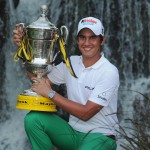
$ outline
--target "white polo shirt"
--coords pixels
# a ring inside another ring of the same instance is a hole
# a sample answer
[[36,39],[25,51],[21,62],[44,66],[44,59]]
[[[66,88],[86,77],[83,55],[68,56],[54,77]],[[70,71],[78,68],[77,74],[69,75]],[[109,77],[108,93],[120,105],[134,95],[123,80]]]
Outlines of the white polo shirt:
[[64,63],[60,63],[60,64],[54,67],[48,76],[51,81],[55,84],[59,85],[60,84],[66,84],[68,99],[80,103],[84,105],[86,104],[87,100],[89,100],[100,105],[104,106],[99,112],[90,119],[87,121],[83,121],[72,115],[70,115],[69,122],[70,125],[76,130],[82,132],[99,132],[104,134],[105,135],[116,135],[116,130],[118,130],[118,120],[116,115],[117,111],[118,87],[119,89],[119,76],[117,68],[113,65],[102,55],[102,57],[93,65],[87,68],[85,68],[82,62],[82,56],[73,56],[70,58],[73,69],[78,78],[74,78],[70,73]]

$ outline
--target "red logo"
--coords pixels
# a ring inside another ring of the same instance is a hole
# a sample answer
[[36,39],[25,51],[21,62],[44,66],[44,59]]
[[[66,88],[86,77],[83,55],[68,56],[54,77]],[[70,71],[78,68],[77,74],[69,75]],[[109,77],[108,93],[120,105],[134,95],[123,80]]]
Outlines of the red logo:
[[83,23],[89,23],[96,24],[97,22],[95,20],[91,19],[84,19],[80,22]]

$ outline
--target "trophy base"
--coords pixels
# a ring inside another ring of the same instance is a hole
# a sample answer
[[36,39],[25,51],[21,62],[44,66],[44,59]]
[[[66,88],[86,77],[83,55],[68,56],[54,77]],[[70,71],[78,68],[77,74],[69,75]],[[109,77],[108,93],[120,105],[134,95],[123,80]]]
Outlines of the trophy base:
[[[47,98],[40,96],[36,94],[37,95],[28,95],[20,94],[19,96],[18,94],[18,99],[16,107],[18,109],[28,110],[41,111],[51,112],[55,112],[57,111],[56,106],[53,101]],[[36,92],[32,93],[35,94],[35,93]]]

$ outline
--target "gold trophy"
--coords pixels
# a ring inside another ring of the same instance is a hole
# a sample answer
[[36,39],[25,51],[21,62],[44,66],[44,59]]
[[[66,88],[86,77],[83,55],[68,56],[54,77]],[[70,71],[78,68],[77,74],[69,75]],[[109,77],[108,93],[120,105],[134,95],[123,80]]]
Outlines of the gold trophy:
[[[66,57],[65,44],[66,41],[68,36],[68,30],[66,26],[61,26],[60,31],[60,33],[58,28],[47,19],[46,14],[47,10],[47,6],[42,4],[41,9],[42,14],[39,19],[28,26],[26,28],[23,23],[18,24],[17,28],[18,27],[22,27],[23,31],[23,37],[22,35],[21,45],[17,52],[14,56],[14,60],[17,61],[22,58],[26,70],[34,74],[39,78],[41,78],[51,71],[52,67],[53,67],[53,63],[56,57],[57,53],[55,53],[55,49],[54,47],[56,43],[56,41],[58,41],[60,49],[60,51],[64,58],[65,64],[66,62],[67,67],[72,75],[75,76],[75,75],[72,69],[70,61],[68,57]],[[20,109],[31,110],[42,111],[55,112],[57,111],[56,106],[53,101],[45,97],[43,97],[34,92],[30,89],[27,89],[22,92],[18,97],[16,108]]]

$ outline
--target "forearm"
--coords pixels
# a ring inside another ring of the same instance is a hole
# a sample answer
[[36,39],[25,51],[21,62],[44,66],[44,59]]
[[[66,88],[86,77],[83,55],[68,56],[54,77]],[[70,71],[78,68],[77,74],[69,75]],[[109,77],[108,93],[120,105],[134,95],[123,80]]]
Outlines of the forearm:
[[89,101],[84,105],[78,103],[70,100],[64,97],[57,93],[56,93],[54,97],[53,96],[52,101],[54,101],[54,103],[65,111],[69,113],[70,114],[71,114],[84,121],[87,121],[88,120],[98,112],[102,107],[102,106],[95,104]]

